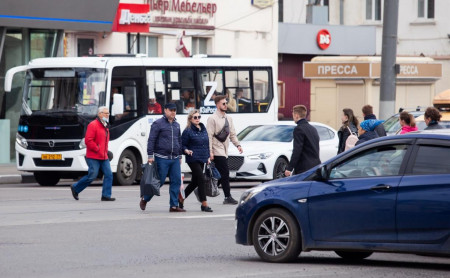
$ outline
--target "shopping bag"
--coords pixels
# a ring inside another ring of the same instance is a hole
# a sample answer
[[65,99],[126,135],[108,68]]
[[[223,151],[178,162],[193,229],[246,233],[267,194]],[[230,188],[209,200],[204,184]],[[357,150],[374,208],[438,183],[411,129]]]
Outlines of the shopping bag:
[[211,197],[215,197],[220,195],[220,192],[218,186],[218,179],[215,178],[212,169],[213,166],[210,164],[206,164],[204,170],[204,179],[206,190],[206,196]]
[[180,194],[184,201],[185,197],[186,199],[185,194],[184,178],[184,173],[181,173],[181,181],[180,190]]
[[217,180],[220,180],[221,176],[219,171],[218,170],[215,166],[214,162],[212,162],[207,166],[210,167],[211,171],[208,171],[207,174],[211,174],[211,178],[212,177]]
[[161,185],[160,180],[157,169],[156,162],[154,162],[151,164],[147,163],[142,165],[143,172],[140,184],[141,197],[145,195],[154,196],[154,195],[159,196],[160,196],[160,187]]

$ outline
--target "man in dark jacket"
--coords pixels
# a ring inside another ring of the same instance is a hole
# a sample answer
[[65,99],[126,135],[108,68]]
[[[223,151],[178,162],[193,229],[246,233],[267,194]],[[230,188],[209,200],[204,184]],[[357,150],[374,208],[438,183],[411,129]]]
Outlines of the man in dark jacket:
[[291,176],[293,171],[297,174],[301,173],[321,163],[319,156],[319,143],[320,139],[317,130],[306,121],[307,110],[304,105],[297,105],[293,107],[293,117],[297,125],[293,132],[293,150],[289,164],[286,169],[285,176]]
[[85,136],[86,154],[86,161],[88,165],[88,174],[79,180],[78,182],[71,186],[71,189],[74,199],[78,200],[78,194],[80,193],[96,179],[98,175],[99,169],[101,169],[104,176],[101,201],[113,201],[116,199],[111,197],[112,183],[113,178],[109,160],[108,155],[109,132],[108,128],[109,110],[105,105],[98,108],[98,117],[88,125]]
[[[364,107],[363,105],[362,111],[364,118],[364,120],[377,120],[377,119],[375,115],[373,113],[373,107],[370,105],[365,105]],[[381,123],[384,121],[378,121],[374,123],[376,123],[376,125],[374,128],[375,133],[377,133],[378,137],[386,136],[386,132],[383,124]]]
[[[148,141],[147,151],[148,155],[148,163],[152,163],[156,161],[159,176],[162,186],[167,176],[168,176],[170,181],[169,194],[170,192],[170,212],[185,212],[185,210],[179,207],[178,199],[178,195],[180,191],[181,181],[181,169],[182,147],[180,125],[175,119],[177,108],[174,103],[169,103],[165,105],[164,116],[156,121],[152,124]],[[141,210],[145,210],[147,202],[149,202],[154,195],[145,195],[141,197],[140,206]]]

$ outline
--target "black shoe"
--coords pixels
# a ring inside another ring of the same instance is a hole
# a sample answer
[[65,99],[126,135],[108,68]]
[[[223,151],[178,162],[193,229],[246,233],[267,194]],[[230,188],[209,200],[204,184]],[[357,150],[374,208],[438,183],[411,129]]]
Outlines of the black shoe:
[[79,200],[78,195],[78,194],[75,190],[71,184],[70,186],[73,198],[76,200]]
[[205,206],[201,205],[201,211],[206,212],[213,212],[213,211],[209,206]]
[[115,198],[111,197],[107,197],[103,196],[101,197],[101,201],[115,201]]
[[142,211],[143,209],[143,212],[146,208],[147,202],[142,198],[139,205]]
[[228,196],[230,197],[225,197],[224,202],[223,200],[223,204],[227,204],[234,205],[238,204],[238,200],[237,202],[236,200],[231,197],[233,196]]

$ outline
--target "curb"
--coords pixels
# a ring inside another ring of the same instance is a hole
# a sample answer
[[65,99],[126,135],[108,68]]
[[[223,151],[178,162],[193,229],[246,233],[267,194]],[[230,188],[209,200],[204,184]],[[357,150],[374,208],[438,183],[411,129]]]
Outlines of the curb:
[[0,184],[9,184],[28,183],[32,183],[36,182],[35,179],[33,175],[23,175],[18,174],[14,175],[0,175]]

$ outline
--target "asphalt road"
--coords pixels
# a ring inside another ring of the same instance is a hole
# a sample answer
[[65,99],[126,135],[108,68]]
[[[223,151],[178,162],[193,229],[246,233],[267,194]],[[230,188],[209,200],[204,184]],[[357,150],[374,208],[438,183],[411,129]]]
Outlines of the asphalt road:
[[[169,213],[168,185],[162,187],[162,196],[153,198],[144,212],[139,209],[139,186],[113,186],[113,195],[118,200],[114,202],[100,202],[101,187],[97,184],[87,188],[80,196],[80,201],[73,200],[67,182],[54,187],[41,187],[36,184],[0,184],[0,277],[171,277],[184,278],[197,277],[396,277],[450,277],[450,258],[429,257],[413,255],[377,253],[361,263],[348,263],[331,252],[303,252],[296,262],[285,264],[272,264],[262,262],[251,246],[236,245],[234,239],[234,206],[222,205],[222,195],[208,201],[215,212],[211,213],[200,212],[200,205],[192,195],[186,201],[187,213]],[[237,199],[245,188],[241,187],[245,182],[240,185],[233,183],[232,194]]]

